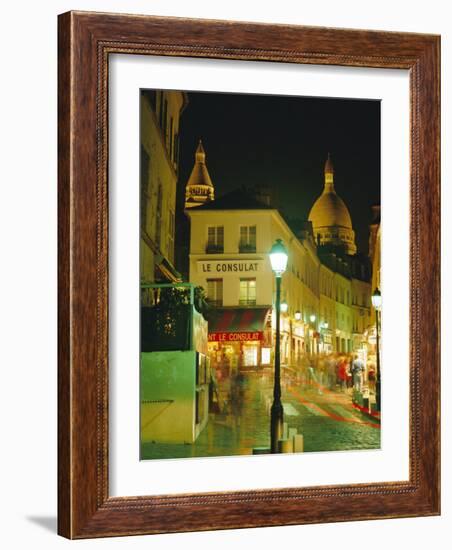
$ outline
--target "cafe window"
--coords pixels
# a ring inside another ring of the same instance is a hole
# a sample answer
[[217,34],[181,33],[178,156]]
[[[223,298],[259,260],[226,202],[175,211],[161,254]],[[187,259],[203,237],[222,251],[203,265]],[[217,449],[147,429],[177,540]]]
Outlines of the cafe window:
[[224,250],[224,226],[209,226],[208,228],[207,253],[222,253]]
[[244,253],[249,252],[256,252],[256,226],[255,225],[251,226],[240,226],[240,234],[239,251]]
[[256,305],[256,279],[240,279],[240,296],[239,301],[240,305]]
[[258,357],[259,345],[243,345],[243,366],[258,366]]
[[207,299],[210,304],[216,306],[222,306],[223,302],[223,279],[207,279]]

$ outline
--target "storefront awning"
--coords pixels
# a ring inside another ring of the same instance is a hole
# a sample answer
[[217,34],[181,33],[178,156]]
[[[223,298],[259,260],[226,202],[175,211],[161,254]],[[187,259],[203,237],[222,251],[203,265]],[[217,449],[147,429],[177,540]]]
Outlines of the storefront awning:
[[261,340],[263,335],[267,314],[270,308],[239,308],[235,309],[218,309],[208,313],[208,326],[209,340],[214,341],[218,339],[215,335],[227,334],[230,335],[235,334],[243,336],[233,339],[242,340]]

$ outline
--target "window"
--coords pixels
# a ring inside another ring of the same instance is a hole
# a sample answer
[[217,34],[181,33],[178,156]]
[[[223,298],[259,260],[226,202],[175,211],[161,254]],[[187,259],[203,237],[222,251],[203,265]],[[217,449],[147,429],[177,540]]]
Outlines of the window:
[[208,226],[208,237],[206,253],[222,253],[224,250],[224,226]]
[[174,213],[171,209],[169,212],[168,227],[168,255],[170,260],[174,262],[174,245],[175,223],[175,217]]
[[256,225],[252,226],[240,226],[240,237],[239,250],[241,253],[246,252],[256,252]]
[[173,145],[174,153],[174,157],[173,162],[177,173],[178,170],[179,156],[179,134],[175,132],[174,137],[174,147]]
[[161,123],[161,127],[164,139],[164,140],[166,146],[167,132],[167,123],[168,107],[168,103],[167,99],[163,99],[163,109]]
[[141,186],[140,207],[141,227],[144,231],[146,230],[147,214],[148,202],[149,196],[150,174],[150,159],[149,155],[143,146],[141,146],[141,155],[140,157],[141,163],[140,167],[141,171],[141,175],[140,182]]
[[240,279],[240,294],[239,301],[240,305],[256,305],[256,279]]
[[156,220],[156,229],[155,233],[156,237],[156,244],[159,249],[161,249],[161,243],[162,215],[162,204],[163,200],[162,191],[162,186],[159,182],[157,197]]
[[170,119],[169,130],[168,143],[169,141],[169,154],[170,160],[174,162],[173,152],[173,118],[171,115]]
[[208,302],[212,305],[218,306],[222,306],[223,302],[223,279],[207,279],[207,298]]

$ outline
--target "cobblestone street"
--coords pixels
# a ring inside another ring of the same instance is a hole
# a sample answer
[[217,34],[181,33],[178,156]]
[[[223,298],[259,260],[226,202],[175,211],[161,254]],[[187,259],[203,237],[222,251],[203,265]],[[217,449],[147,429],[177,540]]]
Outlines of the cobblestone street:
[[[169,444],[143,443],[141,450],[141,459],[151,459],[220,456],[243,455],[252,454],[253,447],[268,447],[270,419],[269,410],[272,400],[273,379],[270,374],[247,373],[234,380],[226,379],[219,383],[220,413],[210,413],[208,423],[194,444]],[[311,386],[307,387],[283,377],[282,399],[284,408],[284,420],[290,428],[296,428],[299,433],[304,434],[304,452],[362,449],[375,449],[380,447],[380,422],[359,411],[353,406],[350,392],[330,391],[323,387]]]

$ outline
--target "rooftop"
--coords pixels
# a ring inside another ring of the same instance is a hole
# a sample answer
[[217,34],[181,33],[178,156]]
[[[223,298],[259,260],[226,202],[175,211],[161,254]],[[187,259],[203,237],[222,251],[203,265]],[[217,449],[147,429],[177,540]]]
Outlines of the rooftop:
[[273,210],[273,207],[258,200],[251,191],[245,188],[241,188],[230,192],[214,200],[204,204],[191,210],[191,212],[195,211],[214,210],[245,210],[262,209]]

